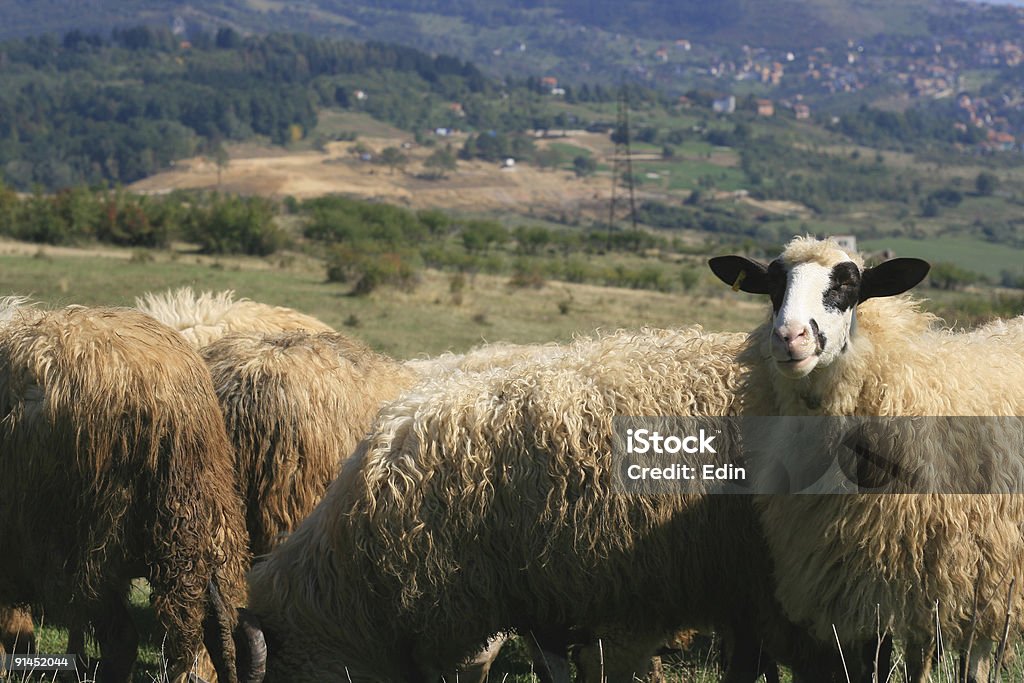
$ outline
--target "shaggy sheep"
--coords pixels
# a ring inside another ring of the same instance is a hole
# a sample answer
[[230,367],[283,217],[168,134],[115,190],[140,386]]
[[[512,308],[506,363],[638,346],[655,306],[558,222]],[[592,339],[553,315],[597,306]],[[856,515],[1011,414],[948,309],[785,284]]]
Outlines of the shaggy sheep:
[[[935,329],[935,318],[919,311],[916,302],[897,295],[916,285],[928,271],[926,262],[901,258],[869,268],[831,243],[798,237],[769,267],[739,256],[712,258],[711,267],[720,278],[744,291],[771,295],[773,316],[752,334],[744,356],[753,367],[743,390],[747,410],[754,415],[815,416],[1024,416],[1024,318],[993,324],[968,334]],[[834,642],[833,626],[842,642],[872,639],[879,624],[907,642],[912,677],[926,679],[936,630],[946,646],[966,650],[973,641],[970,677],[974,681],[991,644],[1000,640],[1007,618],[1014,633],[1024,626],[1021,580],[1024,576],[1024,500],[1021,496],[901,494],[824,496],[768,496],[758,501],[764,529],[778,572],[777,597],[794,621],[810,624],[819,638]],[[1001,425],[996,439],[984,433],[992,423],[962,418],[955,429],[976,430],[972,438],[939,427],[933,419],[911,427],[887,453],[895,467],[932,475],[938,490],[950,491],[949,483],[979,484],[979,473],[1001,463],[1008,467],[1009,479],[987,490],[1020,491],[1019,419]],[[776,429],[767,452],[798,446],[793,432]],[[906,428],[893,422],[891,430]]]
[[[691,329],[618,334],[594,341],[582,340],[547,358],[424,382],[382,411],[373,429],[309,518],[250,573],[249,609],[262,626],[269,655],[268,679],[295,681],[392,679],[426,680],[483,647],[487,635],[513,629],[547,643],[571,640],[574,631],[601,635],[606,679],[630,681],[669,634],[684,624],[711,625],[754,647],[736,654],[727,681],[753,680],[759,668],[760,631],[768,651],[789,655],[775,639],[793,637],[772,599],[771,570],[749,497],[693,494],[628,495],[613,488],[613,415],[729,415],[742,370],[732,361],[744,343],[744,335],[713,335]],[[260,652],[243,638],[239,649]],[[597,671],[588,671],[585,680],[598,680]]]
[[159,294],[148,293],[136,300],[136,308],[180,332],[196,348],[201,348],[232,332],[255,332],[270,333],[294,330],[306,330],[316,332],[333,332],[332,328],[315,318],[285,307],[267,305],[245,299],[235,300],[233,291],[225,291],[218,293],[204,292],[197,297],[189,286]]
[[208,588],[214,584],[232,604],[241,604],[247,563],[245,527],[239,498],[232,485],[230,449],[209,375],[198,355],[173,330],[134,310],[73,307],[47,312],[20,306],[0,314],[7,321],[0,329],[0,557],[0,605],[29,604],[42,611],[49,623],[64,624],[75,633],[92,624],[102,655],[98,676],[105,682],[128,681],[136,654],[137,635],[128,613],[127,598],[131,578],[143,575],[150,582],[157,619],[166,632],[164,651],[172,680],[185,674],[204,639],[211,652],[221,681],[235,680],[232,611],[214,608]]
[[0,656],[7,654],[26,654],[36,652],[34,630],[32,620],[29,611],[18,607],[0,607]]
[[267,335],[235,334],[224,337],[203,348],[200,352],[210,371],[236,457],[234,468],[245,504],[251,548],[254,556],[265,554],[311,512],[339,471],[342,463],[368,431],[380,407],[414,382],[415,374],[398,363],[341,334],[293,331]]

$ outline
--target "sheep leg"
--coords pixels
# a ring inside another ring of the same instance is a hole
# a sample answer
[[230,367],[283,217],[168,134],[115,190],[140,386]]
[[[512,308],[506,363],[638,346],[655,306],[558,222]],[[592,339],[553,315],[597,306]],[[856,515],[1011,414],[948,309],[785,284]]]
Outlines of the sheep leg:
[[0,654],[30,654],[36,651],[34,629],[30,611],[26,608],[18,607],[0,607]]
[[571,679],[570,671],[566,653],[567,647],[562,647],[560,653],[541,645],[533,633],[528,633],[522,636],[522,640],[528,652],[534,668],[534,673],[541,683],[569,683]]
[[208,584],[208,600],[203,621],[203,641],[208,659],[200,652],[199,659],[205,674],[209,674],[208,670],[211,666],[216,673],[219,683],[237,683],[238,673],[235,666],[236,654],[235,643],[232,635],[237,619],[237,614],[232,606],[227,605],[221,593],[216,579],[211,579]]
[[989,675],[992,662],[994,643],[988,640],[982,640],[975,643],[971,651],[965,654],[961,652],[960,661],[960,671],[957,680],[963,680],[963,667],[967,666],[967,683],[984,683],[989,680]]
[[854,657],[846,663],[850,670],[850,680],[862,683],[879,683],[887,680],[891,664],[892,648],[893,644],[891,635],[886,634],[883,638],[871,638],[853,650]]
[[907,677],[908,683],[928,683],[935,654],[935,641],[929,638],[923,642],[913,639],[908,639],[905,650]]
[[131,672],[137,656],[138,642],[138,633],[129,611],[125,594],[110,596],[102,603],[98,612],[94,614],[92,620],[95,636],[101,656],[97,678],[106,683],[129,683],[131,676]]
[[723,673],[722,683],[751,683],[763,674],[769,683],[778,682],[778,669],[774,659],[765,652],[755,631],[746,627],[735,628],[731,635],[723,643]]
[[68,627],[68,641],[66,653],[75,655],[78,675],[70,677],[66,680],[75,681],[79,680],[83,674],[85,678],[90,678],[90,672],[91,664],[87,655],[85,647],[85,628],[75,625]]

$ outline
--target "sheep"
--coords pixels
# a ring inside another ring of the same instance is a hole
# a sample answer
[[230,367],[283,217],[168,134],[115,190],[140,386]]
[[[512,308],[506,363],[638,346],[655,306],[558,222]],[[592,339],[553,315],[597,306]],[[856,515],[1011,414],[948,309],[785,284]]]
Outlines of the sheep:
[[[916,259],[897,259],[869,268],[831,242],[797,237],[769,267],[739,256],[716,257],[709,265],[722,280],[746,292],[770,295],[773,311],[769,321],[755,329],[741,358],[752,368],[740,390],[745,411],[752,415],[813,416],[989,416],[1010,418],[1024,414],[1024,317],[993,324],[967,334],[936,329],[936,318],[920,311],[916,300],[899,296],[925,278],[929,264]],[[937,629],[945,646],[970,651],[969,680],[983,676],[984,657],[1008,623],[1014,633],[1024,626],[1020,582],[1024,575],[1024,500],[1019,496],[908,494],[913,488],[896,486],[892,495],[766,496],[758,500],[762,525],[778,571],[777,596],[791,619],[808,624],[820,639],[863,642],[873,637],[879,625],[906,641],[911,679],[926,680]],[[1017,418],[996,425],[996,439],[985,436],[992,423],[963,417],[955,429],[975,430],[978,458],[957,462],[964,438],[933,422],[889,424],[888,430],[908,429],[886,455],[898,466],[932,477],[933,491],[965,491],[948,487],[950,483],[980,484],[978,472],[1001,462],[1008,478],[985,490],[1020,492],[1020,427]],[[794,448],[801,438],[779,427],[765,451]],[[1019,589],[1008,591],[1012,579]]]
[[232,332],[258,332],[269,333],[293,330],[306,330],[316,332],[334,332],[331,327],[313,317],[285,307],[267,305],[246,299],[235,300],[233,291],[223,291],[218,293],[206,292],[196,295],[189,286],[161,294],[147,293],[142,297],[136,298],[136,308],[177,330],[196,348],[201,348]]
[[[771,569],[749,497],[701,495],[626,495],[613,489],[614,415],[727,415],[734,412],[733,396],[743,371],[732,361],[744,344],[744,335],[715,335],[694,328],[676,331],[649,330],[575,342],[560,353],[475,373],[464,372],[425,381],[385,408],[320,505],[291,535],[249,573],[249,612],[237,637],[240,651],[268,654],[267,680],[422,680],[481,649],[488,634],[514,630],[543,642],[566,641],[576,633],[601,635],[606,679],[631,680],[678,625],[713,625],[754,647],[736,654],[727,681],[753,680],[759,669],[759,630],[769,651],[789,655],[780,639],[796,633],[782,618],[772,596]],[[248,678],[259,681],[265,667],[257,661]],[[584,680],[598,680],[597,670],[582,671]]]
[[0,657],[6,654],[28,654],[36,652],[35,634],[30,612],[23,608],[12,606],[0,607]]
[[199,351],[210,371],[236,457],[234,468],[245,504],[252,555],[264,555],[310,513],[340,469],[342,462],[368,431],[379,408],[413,383],[416,375],[404,366],[339,333],[292,331],[265,335],[229,334]]
[[234,681],[233,610],[212,605],[211,585],[232,605],[244,599],[247,539],[240,500],[232,485],[230,448],[208,371],[198,356],[174,331],[140,312],[125,309],[69,307],[49,312],[21,305],[0,308],[0,406],[0,557],[0,605],[29,605],[44,612],[47,620],[79,633],[91,623],[102,654],[98,675],[105,682],[128,681],[136,655],[137,635],[128,613],[127,596],[131,579],[143,575],[150,583],[157,620],[166,633],[164,652],[171,681],[183,677],[203,641],[210,650],[221,681]]

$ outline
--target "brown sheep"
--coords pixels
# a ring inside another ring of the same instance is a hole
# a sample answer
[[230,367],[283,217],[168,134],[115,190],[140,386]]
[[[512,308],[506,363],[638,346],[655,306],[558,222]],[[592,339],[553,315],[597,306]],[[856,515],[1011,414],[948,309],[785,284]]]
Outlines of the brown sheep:
[[128,681],[137,651],[137,635],[126,606],[131,578],[142,576],[150,582],[157,620],[166,632],[164,651],[172,681],[185,675],[205,638],[222,681],[235,680],[233,643],[226,634],[233,626],[233,613],[212,606],[209,587],[216,584],[226,600],[238,605],[243,598],[247,537],[239,498],[232,484],[231,452],[209,374],[198,355],[173,330],[138,312],[126,309],[70,307],[49,312],[10,306],[0,317],[8,321],[0,328],[0,556],[13,559],[0,564],[0,605],[30,604],[49,621],[80,632],[91,623],[102,653],[98,676],[106,683]]
[[295,331],[266,335],[236,334],[221,338],[200,351],[209,368],[236,457],[234,469],[245,504],[252,553],[255,557],[268,552],[311,512],[337,474],[343,461],[368,431],[380,407],[414,382],[415,374],[398,363],[341,334]]

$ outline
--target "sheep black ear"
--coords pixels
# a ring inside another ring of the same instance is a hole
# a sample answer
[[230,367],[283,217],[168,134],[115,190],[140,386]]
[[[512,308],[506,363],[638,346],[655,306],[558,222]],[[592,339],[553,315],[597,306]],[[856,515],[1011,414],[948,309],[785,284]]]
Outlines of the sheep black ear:
[[755,294],[767,294],[771,291],[767,275],[767,267],[760,262],[744,257],[736,255],[728,255],[710,258],[708,263],[714,274],[726,284],[736,289]]
[[912,258],[895,258],[863,271],[858,302],[862,302],[870,298],[891,296],[905,292],[921,282],[926,276],[930,269],[930,264],[922,259]]

